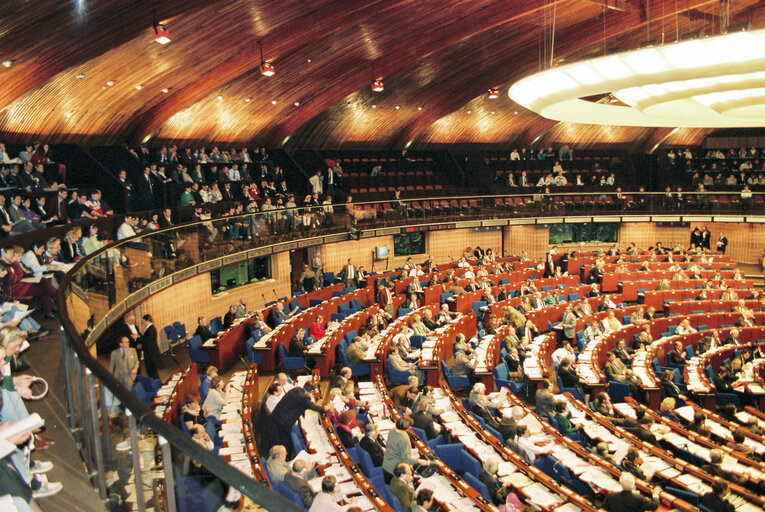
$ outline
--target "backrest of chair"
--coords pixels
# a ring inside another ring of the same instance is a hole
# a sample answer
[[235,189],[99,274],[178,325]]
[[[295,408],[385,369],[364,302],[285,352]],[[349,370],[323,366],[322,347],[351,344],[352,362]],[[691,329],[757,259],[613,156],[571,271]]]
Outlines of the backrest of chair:
[[466,482],[477,491],[485,498],[491,502],[492,498],[489,494],[488,487],[476,477],[469,473],[465,473],[465,478]]
[[464,450],[463,450],[461,454],[462,461],[465,474],[471,473],[476,477],[481,473],[482,467],[479,461],[470,454]]
[[199,350],[201,349],[202,341],[200,337],[196,335],[194,335],[189,339],[188,343],[189,349],[194,351]]

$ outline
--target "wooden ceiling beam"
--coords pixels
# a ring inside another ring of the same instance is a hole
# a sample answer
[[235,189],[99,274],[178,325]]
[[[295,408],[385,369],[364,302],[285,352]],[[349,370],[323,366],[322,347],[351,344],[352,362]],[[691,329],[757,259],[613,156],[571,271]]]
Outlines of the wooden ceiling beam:
[[[47,11],[34,22],[3,34],[0,53],[6,58],[14,61],[13,66],[7,76],[1,75],[3,85],[0,89],[0,110],[4,109],[27,92],[36,88],[65,70],[83,63],[144,34],[148,37],[153,21],[149,8],[139,8],[132,4],[119,5],[103,2],[92,7],[80,19],[70,11],[76,9],[71,3],[51,12]],[[190,13],[217,3],[223,0],[168,0],[162,4],[162,13],[170,13],[174,16]],[[46,31],[55,32],[57,41],[65,44],[40,44],[41,39],[51,36]],[[116,19],[120,28],[113,27]],[[46,3],[40,7],[51,7]]]
[[[485,92],[480,79],[475,79],[465,87],[458,89],[449,101],[439,104],[437,108],[428,110],[411,123],[402,129],[392,142],[391,147],[398,148],[413,140],[431,124],[461,107],[477,96]],[[603,32],[592,29],[603,25],[602,13],[594,18],[576,24],[556,34],[556,48],[564,50],[556,50],[556,54],[567,50],[580,51],[584,47],[596,44],[603,39]],[[622,38],[632,33],[641,34],[644,24],[638,21],[635,14],[624,12],[606,12],[606,39],[610,47],[614,44],[613,39]],[[522,76],[533,71],[533,66],[526,65],[526,70],[508,66],[503,60],[488,67],[485,76],[503,76],[499,83],[505,83],[516,80]],[[547,123],[542,123],[535,129],[528,129],[521,138],[521,142],[528,143],[551,129],[557,122],[551,121]],[[515,57],[516,62],[536,62],[537,51],[533,50]],[[717,0],[702,0],[694,2],[695,7],[712,3]],[[665,19],[673,15],[665,11]],[[512,76],[507,76],[508,70],[512,70]],[[654,18],[660,21],[663,17]],[[666,0],[668,4],[672,0]],[[506,91],[507,87],[501,89]]]
[[[529,2],[524,0],[505,0],[494,4],[490,10],[484,10],[472,16],[465,16],[439,31],[440,41],[434,42],[432,38],[423,37],[417,38],[418,34],[413,34],[391,53],[375,62],[376,73],[381,76],[389,76],[405,69],[428,56],[483,32],[538,12],[546,6],[542,5],[529,6]],[[307,122],[347,96],[368,84],[369,80],[369,69],[355,69],[350,76],[339,80],[337,84],[304,104],[299,111],[277,127],[269,142],[270,145],[281,145],[284,140]]]
[[[377,14],[383,9],[400,8],[411,0],[398,0],[392,1],[376,0],[372,2],[361,3],[356,0],[342,0],[332,9],[321,8],[298,20],[290,21],[264,35],[261,39],[264,50],[264,59],[275,64],[278,69],[278,60],[300,47],[321,40],[320,34],[346,26],[359,24]],[[170,94],[160,102],[135,119],[131,139],[140,140],[153,132],[172,116],[209,95],[216,89],[258,68],[260,64],[260,55],[257,45],[253,44],[253,51],[241,53],[235,57],[215,67],[185,87]]]

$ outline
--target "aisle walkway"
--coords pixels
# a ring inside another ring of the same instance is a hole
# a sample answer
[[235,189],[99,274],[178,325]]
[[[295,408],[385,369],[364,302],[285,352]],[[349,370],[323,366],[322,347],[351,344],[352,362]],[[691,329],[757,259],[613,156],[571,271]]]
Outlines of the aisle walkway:
[[44,378],[49,384],[49,393],[43,400],[35,402],[25,402],[30,413],[38,412],[46,422],[46,428],[43,435],[54,440],[55,444],[43,452],[33,452],[33,460],[50,460],[53,464],[52,470],[47,473],[49,481],[62,482],[64,486],[63,490],[54,496],[38,500],[40,506],[44,512],[80,511],[85,512],[93,511],[104,512],[105,508],[86,473],[83,461],[68,428],[64,387],[65,380],[61,363],[61,353],[57,321],[46,320],[42,326],[55,332],[37,342],[32,342],[30,348],[22,354],[22,359],[31,364],[31,369],[26,373]]

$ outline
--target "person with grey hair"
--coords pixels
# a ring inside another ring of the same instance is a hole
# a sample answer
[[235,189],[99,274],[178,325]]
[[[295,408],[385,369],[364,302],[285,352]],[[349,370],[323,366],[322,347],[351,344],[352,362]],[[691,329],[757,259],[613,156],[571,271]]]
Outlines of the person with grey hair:
[[274,486],[283,481],[285,476],[290,472],[290,465],[286,462],[287,456],[287,449],[282,445],[275,445],[270,449],[268,458],[266,462],[266,466],[270,480]]
[[385,445],[379,433],[379,429],[377,424],[371,422],[366,424],[364,437],[359,441],[359,445],[370,455],[374,466],[381,466],[383,462],[385,451]]
[[660,503],[658,498],[661,490],[657,487],[651,499],[635,492],[636,485],[634,476],[624,471],[620,477],[619,482],[622,488],[621,492],[610,492],[606,497],[603,502],[602,508],[609,512],[635,512],[652,511],[658,508]]
[[498,472],[501,459],[495,455],[491,455],[486,461],[478,477],[481,482],[486,486],[493,503],[496,505],[504,505],[506,501],[510,485],[508,482],[503,483],[498,476]]

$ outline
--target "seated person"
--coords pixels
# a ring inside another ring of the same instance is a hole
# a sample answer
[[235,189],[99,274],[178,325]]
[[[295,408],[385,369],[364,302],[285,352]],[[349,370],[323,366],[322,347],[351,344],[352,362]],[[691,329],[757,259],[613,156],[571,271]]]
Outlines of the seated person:
[[601,322],[600,326],[603,333],[607,334],[611,332],[616,331],[622,328],[622,323],[617,319],[613,310],[609,310],[606,317]]
[[346,448],[350,448],[356,445],[362,437],[361,432],[358,426],[352,426],[357,422],[355,413],[351,410],[347,410],[340,413],[335,427],[338,437]]
[[725,498],[728,494],[728,483],[720,479],[716,479],[712,485],[712,490],[701,497],[699,503],[711,512],[734,512],[735,508],[733,504]]
[[422,401],[417,401],[414,406],[412,418],[414,427],[421,429],[426,432],[427,440],[435,439],[441,432],[443,428],[440,424],[435,421],[432,415],[428,413],[429,403]]
[[629,366],[633,357],[634,357],[630,350],[626,347],[626,343],[624,339],[619,339],[617,342],[615,347],[612,351],[616,356],[625,366]]
[[680,419],[674,411],[676,407],[676,403],[675,399],[671,397],[667,397],[661,402],[659,411],[656,412],[661,416],[669,420],[681,424]]
[[641,467],[644,462],[637,448],[633,447],[630,447],[627,452],[624,459],[620,462],[624,470],[630,473],[636,478],[645,481],[646,477]]
[[473,385],[478,379],[474,372],[477,362],[475,357],[471,358],[467,355],[466,351],[459,347],[454,354],[452,364],[449,370],[453,376],[462,377],[467,377]]
[[527,459],[532,462],[540,455],[552,453],[552,445],[547,439],[533,440],[532,437],[531,432],[525,424],[521,424],[516,427],[516,437],[518,446],[525,454]]
[[400,346],[392,346],[388,355],[388,360],[394,370],[404,372],[408,372],[412,375],[418,377],[419,380],[424,381],[425,377],[424,372],[418,368],[417,364],[413,362],[407,362],[404,358],[404,353]]
[[561,362],[558,372],[558,375],[564,388],[581,388],[581,386],[577,372],[573,367],[571,358],[565,357]]
[[697,330],[693,328],[690,324],[690,319],[686,318],[681,321],[681,322],[676,329],[676,335],[683,335],[697,332]]
[[203,343],[209,339],[215,338],[215,336],[210,329],[206,321],[206,317],[201,315],[198,319],[198,326],[194,333],[197,336],[201,339]]
[[182,408],[182,421],[192,435],[196,432],[205,433],[212,439],[216,436],[216,431],[214,423],[206,421],[209,415],[209,411],[201,408],[199,402],[199,397],[192,394],[186,394],[185,403]]
[[378,425],[370,422],[365,425],[365,435],[359,442],[360,447],[366,451],[370,456],[375,467],[380,467],[383,461],[385,450],[385,444],[380,434]]
[[685,365],[686,361],[687,354],[683,348],[683,345],[681,341],[676,341],[673,345],[673,350],[669,352],[668,357],[668,361],[674,364],[681,365]]
[[207,411],[208,417],[213,417],[216,421],[220,422],[222,413],[222,409],[226,402],[225,391],[225,381],[219,377],[214,377],[211,381],[211,385],[203,405],[203,409]]
[[507,499],[507,496],[510,491],[510,482],[503,483],[497,475],[501,460],[498,456],[492,455],[487,460],[479,474],[478,478],[487,488],[492,501],[496,506],[504,505]]
[[570,420],[572,416],[570,411],[568,411],[565,401],[557,401],[554,406],[554,410],[555,414],[554,417],[559,427],[559,432],[564,435],[566,434],[573,433],[578,431],[578,427],[571,424]]
[[309,329],[309,334],[314,340],[318,340],[324,336],[327,326],[327,322],[323,320],[323,315],[317,315],[316,319],[311,325]]

